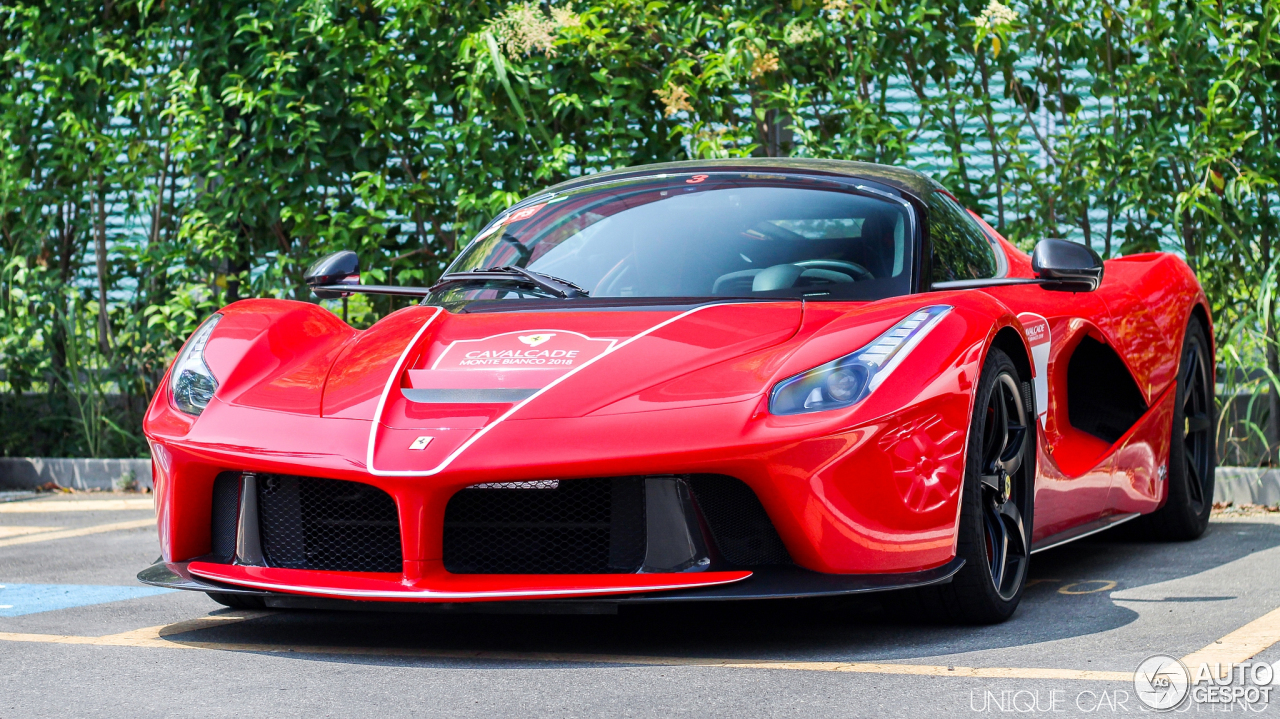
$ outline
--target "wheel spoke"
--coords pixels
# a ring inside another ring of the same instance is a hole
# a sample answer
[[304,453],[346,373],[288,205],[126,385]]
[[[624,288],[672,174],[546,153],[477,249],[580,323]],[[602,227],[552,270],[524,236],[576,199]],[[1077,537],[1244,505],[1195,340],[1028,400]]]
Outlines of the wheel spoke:
[[1192,501],[1197,505],[1202,505],[1204,500],[1203,483],[1195,461],[1191,453],[1184,450],[1184,464],[1189,496]]
[[1007,443],[1002,453],[999,464],[1004,470],[1006,474],[1011,476],[1017,472],[1021,466],[1023,455],[1023,448],[1028,428],[1018,425],[1008,426]]
[[1026,556],[1026,539],[1025,530],[1021,514],[1014,502],[1010,501],[1000,506],[999,511],[1009,530],[1006,534],[1010,535],[1010,546],[1007,551],[1012,553],[1014,558]]
[[992,551],[990,559],[992,578],[997,589],[1002,588],[1005,573],[1008,544],[1008,531],[992,498],[987,502],[987,510],[984,515]]
[[[1193,346],[1187,354],[1186,361],[1186,369],[1184,385],[1189,391],[1199,378],[1199,369],[1200,359],[1199,354]],[[1192,392],[1188,391],[1186,395],[1193,396]]]
[[984,487],[991,490],[998,495],[1004,490],[1001,484],[1000,478],[998,474],[985,474],[980,476],[981,481]]
[[997,415],[998,419],[997,428],[1000,433],[999,450],[997,457],[1003,452],[1008,443],[1009,419],[1008,421],[1007,401],[1005,394],[1006,389],[1003,381],[997,381],[994,394],[996,398],[998,411]]
[[1001,436],[999,425],[1000,419],[995,390],[989,400],[983,431],[982,443],[983,451],[983,468],[990,468],[998,459],[1000,448],[999,443]]

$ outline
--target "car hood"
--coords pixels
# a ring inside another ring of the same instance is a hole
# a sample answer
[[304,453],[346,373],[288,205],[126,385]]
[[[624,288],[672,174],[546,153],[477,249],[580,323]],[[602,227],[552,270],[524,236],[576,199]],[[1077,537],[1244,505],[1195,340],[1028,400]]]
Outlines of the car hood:
[[325,416],[378,420],[389,427],[460,429],[480,429],[519,404],[521,419],[579,416],[607,409],[643,411],[648,403],[666,405],[673,401],[712,402],[742,399],[742,388],[719,383],[684,397],[653,396],[630,403],[624,401],[690,373],[777,345],[795,334],[803,315],[800,302],[769,302],[635,310],[512,312],[456,314],[432,307],[420,307],[396,313],[353,339],[333,364],[325,384],[321,412]]
[[[756,430],[791,432],[810,425],[847,426],[847,412],[769,419],[763,403],[772,384],[863,346],[926,302],[949,298],[909,296],[868,303],[806,303],[798,301],[728,301],[704,305],[614,308],[560,305],[563,309],[453,313],[439,307],[415,306],[393,313],[365,331],[357,331],[315,304],[277,300],[244,300],[221,310],[223,315],[203,354],[220,387],[199,422],[169,410],[162,396],[153,403],[146,426],[149,437],[173,436],[205,451],[212,448],[239,456],[308,457],[309,467],[329,456],[335,469],[357,467],[370,474],[421,477],[491,468],[512,450],[527,458],[545,451],[548,457],[591,456],[605,444],[611,457],[631,451],[647,456],[659,446],[688,446],[692,437],[706,446],[727,447]],[[857,411],[876,418],[920,394],[912,382],[893,392],[880,392]],[[950,346],[967,321],[960,317],[935,340]]]

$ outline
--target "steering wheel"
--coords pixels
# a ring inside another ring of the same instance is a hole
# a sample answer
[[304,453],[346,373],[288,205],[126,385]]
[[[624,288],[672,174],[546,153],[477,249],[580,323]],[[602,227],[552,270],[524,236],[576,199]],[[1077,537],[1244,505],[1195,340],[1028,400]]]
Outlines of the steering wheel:
[[838,272],[851,276],[855,282],[874,279],[874,275],[864,267],[856,263],[834,260],[816,259],[791,263],[799,267],[807,269],[823,269]]

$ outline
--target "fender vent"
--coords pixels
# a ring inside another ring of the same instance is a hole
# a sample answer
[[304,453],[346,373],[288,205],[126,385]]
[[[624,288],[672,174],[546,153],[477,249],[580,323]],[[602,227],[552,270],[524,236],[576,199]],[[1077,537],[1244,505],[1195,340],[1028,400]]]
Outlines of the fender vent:
[[691,475],[688,479],[689,485],[718,550],[725,561],[736,566],[748,566],[792,564],[792,559],[757,496],[749,486],[736,478],[720,475]]
[[590,574],[633,573],[643,565],[646,547],[644,478],[635,477],[559,480],[555,481],[490,483],[468,487],[454,494],[446,507],[443,540],[443,560],[446,571],[458,574]]
[[389,494],[373,486],[361,483],[328,479],[261,474],[258,481],[259,523],[263,553],[269,567],[362,572],[403,572],[399,521],[396,504]]
[[1068,416],[1071,426],[1113,445],[1139,421],[1149,408],[1139,388],[1123,361],[1110,346],[1086,336],[1080,342],[1072,353],[1067,370],[1067,402]]

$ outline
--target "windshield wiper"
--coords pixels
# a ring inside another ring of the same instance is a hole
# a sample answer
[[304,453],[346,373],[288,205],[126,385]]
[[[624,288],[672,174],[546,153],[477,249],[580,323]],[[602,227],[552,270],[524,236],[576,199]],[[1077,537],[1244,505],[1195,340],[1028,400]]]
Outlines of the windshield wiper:
[[484,269],[444,274],[436,284],[430,287],[430,291],[435,292],[453,285],[492,281],[501,281],[534,286],[559,298],[589,297],[589,292],[569,281],[513,265],[506,265]]

